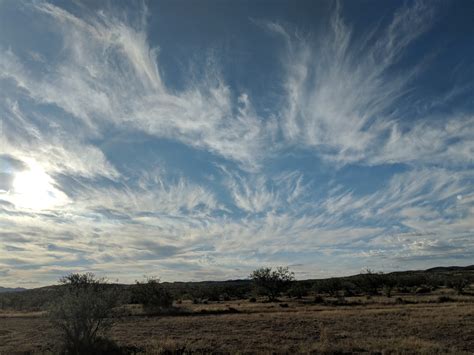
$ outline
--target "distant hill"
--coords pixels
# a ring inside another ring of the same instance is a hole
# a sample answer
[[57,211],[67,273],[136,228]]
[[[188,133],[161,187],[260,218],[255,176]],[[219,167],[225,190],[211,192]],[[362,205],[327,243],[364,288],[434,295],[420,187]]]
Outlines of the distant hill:
[[470,265],[470,266],[461,267],[457,266],[441,267],[436,267],[425,270],[427,272],[441,272],[460,271],[474,271],[474,265]]
[[0,285],[0,293],[17,292],[26,291],[26,289],[24,288],[9,288],[1,287]]
[[[176,300],[188,299],[194,302],[202,302],[232,299],[246,299],[254,295],[254,285],[250,279],[242,280],[212,281],[190,282],[162,282],[163,286],[167,289]],[[390,275],[396,278],[401,287],[411,292],[424,285],[436,287],[448,285],[449,281],[458,278],[462,278],[474,284],[474,265],[463,267],[452,266],[448,267],[436,267],[425,270],[398,271],[384,274],[385,276]],[[62,294],[63,285],[52,285],[33,289],[15,288],[6,288],[0,287],[0,309],[39,310],[44,310]],[[309,290],[317,289],[327,294],[327,287],[350,287],[349,292],[366,292],[367,284],[367,277],[362,274],[326,279],[298,280],[294,286],[299,285],[300,289]],[[122,304],[134,303],[133,292],[135,285],[119,284],[108,284],[107,287],[114,287]],[[380,277],[375,278],[376,282],[380,282],[382,275],[377,273]],[[379,285],[375,289],[379,289],[383,286]]]
[[[186,282],[177,281],[171,282],[163,282],[163,285],[167,286],[169,289],[178,292],[184,292],[188,289],[203,289],[213,287],[236,289],[240,289],[244,292],[251,286],[252,282],[248,279],[236,279],[238,280],[214,281],[208,281]],[[396,271],[387,274],[400,275],[407,275],[431,273],[470,273],[474,271],[474,265],[467,266],[459,266],[435,267],[424,270],[418,270]],[[34,289],[16,288],[10,288],[0,287],[0,293],[8,293],[29,291],[25,293],[37,293],[35,292],[47,293],[54,292],[61,286],[57,285],[51,285]],[[359,277],[360,274],[356,275],[339,277],[335,278],[337,279],[345,280]],[[299,280],[299,282],[311,282],[323,279],[309,279],[307,280]],[[127,288],[131,285],[122,284],[118,284],[119,287]]]

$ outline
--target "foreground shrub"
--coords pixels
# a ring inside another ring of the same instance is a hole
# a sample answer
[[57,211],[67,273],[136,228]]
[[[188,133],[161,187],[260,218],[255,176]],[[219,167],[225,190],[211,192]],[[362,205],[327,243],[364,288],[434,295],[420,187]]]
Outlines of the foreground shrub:
[[63,293],[54,306],[50,309],[49,316],[52,323],[60,332],[62,338],[63,348],[62,352],[69,354],[97,354],[118,353],[118,349],[112,341],[104,338],[104,333],[112,324],[112,312],[117,302],[116,292],[111,285],[106,285],[106,279],[96,279],[93,273],[85,274],[71,274],[60,279],[60,282],[63,286]]

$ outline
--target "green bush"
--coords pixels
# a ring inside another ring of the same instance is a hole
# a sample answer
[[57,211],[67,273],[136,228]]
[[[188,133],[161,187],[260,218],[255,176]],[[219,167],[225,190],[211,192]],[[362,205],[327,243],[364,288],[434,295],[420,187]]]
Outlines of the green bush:
[[280,294],[288,289],[294,279],[294,273],[289,271],[288,267],[279,267],[275,270],[272,270],[272,268],[264,268],[266,267],[255,270],[250,276],[250,279],[253,281],[258,293],[262,295],[267,296],[269,301],[275,301]]
[[463,293],[465,289],[469,284],[470,283],[468,279],[462,276],[456,276],[447,282],[448,286],[448,287],[452,288],[457,291],[458,294],[462,294]]
[[287,295],[290,297],[300,299],[308,295],[308,290],[302,283],[296,282],[291,287],[287,292]]
[[155,278],[148,278],[143,282],[137,281],[132,290],[132,300],[136,303],[142,304],[145,311],[152,314],[158,313],[163,310],[171,308],[173,303],[173,299],[171,295],[165,287],[160,283],[159,279]]
[[339,292],[343,287],[341,279],[337,278],[330,278],[328,279],[318,280],[314,283],[313,288],[314,291],[319,294],[328,294],[331,296],[337,297],[337,296]]
[[383,276],[381,273],[377,273],[367,268],[366,272],[361,274],[358,281],[358,285],[362,291],[370,295],[377,295],[379,288],[383,287]]
[[88,273],[86,274],[71,274],[60,279],[62,286],[63,294],[49,311],[49,317],[51,322],[61,333],[63,344],[63,352],[70,354],[93,354],[104,353],[103,348],[105,343],[111,350],[113,342],[104,338],[104,332],[112,325],[112,320],[113,310],[117,303],[117,294],[111,285],[106,285],[106,279],[96,279],[94,274]]

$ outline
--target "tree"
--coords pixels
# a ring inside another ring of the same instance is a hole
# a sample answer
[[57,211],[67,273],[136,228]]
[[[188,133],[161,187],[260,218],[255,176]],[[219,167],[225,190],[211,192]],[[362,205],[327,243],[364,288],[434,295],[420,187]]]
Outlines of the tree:
[[397,284],[397,281],[396,277],[392,274],[382,274],[380,275],[381,279],[381,282],[383,286],[383,292],[389,299],[392,295],[393,290]]
[[145,310],[149,313],[157,313],[163,309],[167,309],[171,308],[173,303],[173,299],[171,295],[163,285],[161,284],[159,279],[154,277],[149,277],[143,282],[136,281],[136,283],[133,289],[133,300],[137,303],[142,304]]
[[370,295],[374,295],[378,294],[378,289],[383,286],[382,283],[382,278],[381,273],[376,273],[369,269],[366,269],[365,273],[362,273],[359,277],[359,287]]
[[285,291],[291,284],[294,279],[294,273],[289,271],[289,267],[279,267],[275,270],[271,270],[273,268],[263,267],[252,272],[250,278],[253,282],[259,294],[267,296],[269,301],[275,301],[281,292]]
[[457,291],[458,294],[463,294],[464,290],[470,283],[468,279],[464,277],[460,276],[456,276],[449,280],[448,285]]
[[338,296],[339,292],[342,288],[342,283],[340,279],[338,278],[328,278],[330,279],[325,279],[316,281],[313,286],[313,289],[316,293],[321,294],[328,294],[335,297]]
[[100,336],[111,326],[112,322],[111,318],[113,309],[117,303],[117,293],[111,285],[106,285],[106,279],[97,279],[94,274],[90,273],[84,274],[72,274],[62,277],[60,280],[63,292],[58,302],[54,304],[49,313],[49,316],[52,323],[62,334],[64,345],[64,352],[72,354],[94,354],[100,352],[98,348],[103,347],[105,343],[109,349],[111,342],[108,342]]
[[295,283],[288,289],[287,294],[290,297],[300,299],[308,295],[308,290],[306,286],[303,284],[298,282],[296,283]]

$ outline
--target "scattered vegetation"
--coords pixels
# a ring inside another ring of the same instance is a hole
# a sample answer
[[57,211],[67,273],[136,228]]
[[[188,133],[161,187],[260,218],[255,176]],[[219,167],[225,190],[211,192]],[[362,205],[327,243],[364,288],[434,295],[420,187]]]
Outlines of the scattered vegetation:
[[173,304],[173,298],[169,291],[161,284],[158,278],[151,277],[142,282],[137,281],[132,290],[132,298],[131,303],[137,303],[142,304],[145,311],[149,314],[157,314],[164,310],[169,310]]
[[[402,341],[410,332],[400,334],[393,346],[386,342],[382,343],[375,338],[368,342],[347,332],[349,328],[358,335],[359,329],[384,322],[385,309],[391,316],[399,313],[401,331],[409,313],[409,323],[413,321],[413,312],[428,309],[430,316],[420,314],[415,329],[440,311],[449,308],[446,314],[435,321],[439,324],[454,312],[460,313],[441,329],[451,329],[451,324],[463,324],[452,331],[457,336],[460,330],[473,324],[470,318],[464,317],[462,312],[472,313],[474,272],[472,268],[450,270],[438,269],[430,271],[398,272],[386,274],[369,270],[359,275],[329,279],[296,281],[292,272],[287,267],[273,268],[262,268],[254,271],[249,279],[219,282],[177,283],[160,282],[157,278],[149,278],[131,285],[111,284],[90,274],[73,274],[63,277],[59,285],[19,292],[0,294],[0,353],[9,353],[17,351],[9,337],[32,334],[32,330],[16,331],[6,324],[16,324],[27,316],[25,328],[38,324],[38,332],[54,331],[50,344],[38,349],[39,353],[90,354],[118,354],[210,352],[217,348],[225,352],[231,348],[224,346],[226,336],[238,329],[262,329],[272,343],[262,345],[261,340],[248,337],[240,345],[253,344],[254,348],[244,348],[250,351],[274,352],[276,348],[283,352],[406,352],[413,346],[418,346],[430,353],[466,351],[467,347],[454,342],[448,347],[439,347],[418,337],[410,341]],[[354,326],[342,326],[337,332],[332,321],[338,317],[348,325],[347,317],[358,317]],[[199,336],[206,337],[211,333],[221,334],[209,343],[200,345]],[[160,333],[155,331],[154,326],[179,341],[162,342]],[[318,322],[328,316],[318,333],[311,333],[317,315]],[[134,340],[128,337],[129,332],[135,332],[132,326],[145,332]],[[225,319],[233,326],[226,331],[224,323],[218,326],[219,319]],[[290,334],[286,344],[275,345],[278,339],[285,339],[285,334]],[[142,343],[147,338],[153,339],[153,346]],[[139,315],[159,315],[163,317],[135,317]],[[198,338],[190,342],[184,335]],[[193,326],[192,334],[183,330]],[[309,344],[308,339],[322,339]],[[41,337],[33,337],[39,345]],[[240,340],[228,339],[236,345]],[[278,301],[270,304],[261,301]],[[296,347],[295,342],[305,343]],[[421,303],[425,306],[417,307]]]
[[275,270],[272,270],[272,268],[264,267],[254,271],[250,276],[250,278],[253,282],[255,286],[257,293],[268,297],[268,301],[272,302],[276,301],[280,294],[288,289],[294,280],[294,273],[290,271],[288,267],[279,267]]

